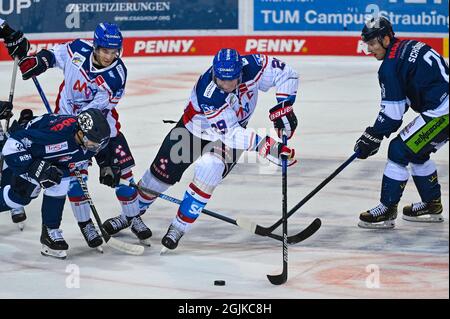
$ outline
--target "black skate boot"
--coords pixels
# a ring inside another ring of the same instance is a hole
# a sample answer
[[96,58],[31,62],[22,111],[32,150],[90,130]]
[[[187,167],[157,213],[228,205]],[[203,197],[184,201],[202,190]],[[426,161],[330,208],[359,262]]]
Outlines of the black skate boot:
[[99,249],[102,253],[101,247],[100,247],[103,243],[103,241],[101,237],[97,231],[94,224],[90,218],[88,221],[84,222],[79,222],[78,224],[83,235],[89,247]]
[[138,215],[139,216],[131,217],[126,217],[130,225],[131,223],[131,228],[132,232],[136,235],[142,244],[149,246],[151,246],[151,243],[149,239],[151,238],[152,234],[151,230],[148,228],[142,220],[140,216]]
[[119,232],[124,229],[129,228],[130,224],[127,219],[124,216],[120,215],[119,216],[108,219],[103,223],[103,227],[105,230],[109,235],[113,235]]
[[41,234],[40,241],[42,245],[41,250],[41,254],[45,256],[49,256],[54,257],[60,259],[65,259],[67,255],[66,251],[69,247],[68,245],[62,236],[62,230],[58,229],[51,229],[42,224],[42,230]]
[[443,222],[444,220],[442,215],[443,209],[442,203],[440,198],[427,203],[422,202],[414,203],[403,208],[403,219],[408,221],[419,222],[425,222],[436,223]]
[[395,227],[395,220],[397,216],[397,205],[395,205],[388,207],[380,203],[379,205],[367,211],[360,214],[360,221],[357,225],[362,228],[377,229],[389,229]]
[[25,223],[24,222],[27,218],[25,211],[23,207],[19,208],[13,209],[11,209],[11,216],[13,223],[17,224],[20,230],[23,231]]
[[172,223],[169,227],[167,232],[163,238],[162,238],[161,242],[164,247],[162,248],[161,253],[162,254],[166,253],[168,250],[172,250],[176,249],[179,243],[180,238],[181,239],[185,232],[181,227],[176,227],[179,226]]

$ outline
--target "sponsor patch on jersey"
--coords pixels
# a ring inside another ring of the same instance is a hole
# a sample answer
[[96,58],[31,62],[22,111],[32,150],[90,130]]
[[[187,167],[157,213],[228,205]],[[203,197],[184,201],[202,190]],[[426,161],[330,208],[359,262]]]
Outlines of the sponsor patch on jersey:
[[205,104],[201,104],[201,107],[205,114],[207,114],[212,112],[216,109],[214,108],[216,107]]
[[217,87],[215,83],[212,80],[211,82],[207,87],[204,93],[204,97],[211,98],[213,94],[216,87]]
[[257,65],[260,66],[264,65],[263,64],[263,57],[259,54],[254,54],[253,56],[255,60]]
[[76,66],[79,70],[85,61],[86,59],[86,58],[77,52],[73,55],[72,60],[72,64]]
[[122,82],[122,86],[125,82],[125,72],[122,65],[118,64],[116,68],[120,77],[121,77]]
[[67,142],[63,142],[63,143],[54,144],[45,146],[45,150],[46,154],[56,153],[61,151],[69,149],[68,148],[68,144]]
[[248,60],[246,58],[242,58],[243,67],[244,66],[245,66],[249,64]]

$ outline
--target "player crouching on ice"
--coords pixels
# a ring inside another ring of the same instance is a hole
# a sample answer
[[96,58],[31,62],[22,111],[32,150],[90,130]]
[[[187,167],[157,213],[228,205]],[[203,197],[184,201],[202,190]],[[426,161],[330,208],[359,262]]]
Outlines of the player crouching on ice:
[[449,140],[449,70],[444,58],[429,46],[424,43],[412,40],[400,40],[394,37],[394,32],[391,23],[382,16],[367,22],[362,32],[362,38],[368,45],[369,50],[377,60],[383,61],[378,72],[381,91],[381,110],[373,127],[368,127],[356,143],[355,151],[359,152],[359,158],[365,159],[378,151],[383,137],[388,137],[401,126],[403,116],[409,107],[420,114],[401,131],[399,135],[390,142],[388,153],[388,160],[382,181],[380,205],[360,214],[359,226],[365,228],[394,228],[397,215],[397,207],[409,177],[407,166],[410,165],[414,182],[422,201],[403,208],[403,219],[410,221],[443,222],[440,186],[435,163],[430,158],[430,154],[435,152]]
[[[12,125],[9,138],[5,142],[2,151],[5,161],[0,192],[0,212],[28,205],[32,199],[38,198],[41,188],[45,188],[42,205],[42,218],[43,222],[40,240],[42,245],[41,254],[65,259],[68,245],[64,239],[60,227],[66,195],[69,189],[70,179],[70,172],[76,166],[89,160],[108,144],[110,136],[110,129],[107,121],[100,110],[89,109],[76,116],[57,115],[47,114],[33,119],[23,128],[17,122]],[[0,109],[1,117],[11,115]],[[96,232],[93,224],[88,233]],[[2,107],[6,103],[0,103]],[[10,103],[7,103],[9,109]]]
[[[162,193],[179,181],[186,170],[192,163],[196,162],[194,178],[185,193],[184,198],[176,216],[162,240],[163,250],[176,248],[180,239],[195,221],[212,196],[214,190],[232,169],[244,151],[254,151],[280,165],[280,156],[287,156],[291,165],[295,163],[294,150],[268,136],[259,137],[253,129],[245,128],[257,105],[258,91],[268,91],[272,86],[277,88],[276,96],[279,103],[270,110],[270,117],[279,133],[284,128],[291,139],[297,126],[297,120],[292,107],[296,97],[298,85],[298,76],[296,72],[280,60],[263,55],[248,55],[241,57],[235,49],[221,49],[214,58],[212,67],[201,76],[193,90],[183,115],[178,123],[165,138],[153,162],[139,182],[140,186]],[[140,192],[141,212],[145,212],[157,198]],[[183,154],[177,158],[180,147]],[[116,227],[115,232],[121,229]]]
[[[54,46],[51,50],[42,50],[36,56],[24,58],[20,63],[20,68],[25,80],[43,73],[49,68],[58,67],[64,72],[64,79],[56,103],[55,113],[59,114],[76,115],[81,111],[93,108],[101,110],[107,118],[111,131],[111,138],[108,146],[95,157],[100,169],[100,182],[115,189],[116,196],[120,203],[122,212],[122,217],[119,221],[123,227],[129,227],[142,243],[149,245],[148,239],[152,236],[152,232],[144,223],[139,215],[139,205],[137,197],[137,191],[133,188],[119,183],[121,178],[128,181],[133,181],[133,169],[135,162],[125,137],[120,131],[121,126],[118,120],[117,106],[124,94],[127,77],[127,70],[120,57],[122,52],[123,38],[117,24],[101,23],[95,29],[93,42],[77,39],[72,42]],[[81,231],[89,247],[94,248],[100,246],[103,242],[99,234],[87,237],[86,230],[92,228],[91,212],[89,204],[75,176],[72,181],[68,195],[74,215],[78,222]],[[87,180],[88,164],[81,172]]]

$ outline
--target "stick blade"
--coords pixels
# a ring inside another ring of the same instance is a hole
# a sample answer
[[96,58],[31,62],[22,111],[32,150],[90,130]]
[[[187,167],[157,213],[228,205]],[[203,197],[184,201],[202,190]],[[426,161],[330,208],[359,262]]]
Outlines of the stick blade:
[[268,280],[274,285],[281,285],[287,282],[287,273],[284,272],[279,275],[267,275]]
[[288,244],[292,245],[303,241],[307,239],[312,236],[312,235],[318,231],[322,224],[320,218],[316,218],[309,226],[297,234],[292,236],[288,236]]
[[116,239],[112,237],[111,236],[107,242],[109,246],[119,251],[132,255],[137,255],[135,256],[142,255],[144,252],[144,247],[140,245],[136,245],[127,243]]

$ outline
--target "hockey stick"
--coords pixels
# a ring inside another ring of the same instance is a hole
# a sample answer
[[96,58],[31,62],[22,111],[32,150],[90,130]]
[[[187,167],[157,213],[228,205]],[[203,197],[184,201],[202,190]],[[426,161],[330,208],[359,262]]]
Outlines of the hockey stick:
[[[287,233],[288,229],[287,212],[287,157],[282,155],[282,206],[283,232],[282,230],[283,238],[282,252],[283,260],[283,269],[281,274],[277,275],[267,275],[268,280],[274,285],[281,285],[287,282],[288,276],[288,250]],[[287,146],[287,136],[285,130],[283,130],[283,143]]]
[[[16,80],[18,67],[18,59],[17,56],[14,60],[14,64],[13,69],[11,83],[9,97],[9,102],[12,103],[13,101],[15,89]],[[4,127],[0,125],[0,129],[5,135],[9,129],[9,125],[11,117],[6,118],[6,124],[5,129],[2,128]],[[0,161],[0,182],[1,184],[2,177],[2,173],[4,164],[4,160],[3,156],[1,156]]]
[[[287,213],[287,219],[291,216],[301,207],[307,202],[335,177],[354,160],[357,158],[358,154],[356,151],[354,154],[341,165],[329,176],[323,181],[312,191],[296,205]],[[255,234],[256,233],[263,236],[267,236],[272,233],[275,229],[283,223],[283,218],[276,222],[276,223],[269,227],[264,227],[257,225],[255,230]]]
[[[79,170],[75,167],[75,174],[84,194],[88,201],[92,212],[99,228],[105,241],[110,247],[128,254],[135,255],[142,255],[144,251],[144,247],[139,245],[130,244],[111,237],[108,233],[104,230],[102,222],[91,198],[86,184]],[[33,81],[43,101],[48,113],[52,113],[50,105],[36,77],[33,77]]]
[[[255,228],[259,225],[245,218],[240,218],[236,220],[212,211],[203,208],[202,212],[209,216],[237,226],[250,232],[251,233],[255,234]],[[295,235],[287,237],[288,244],[296,244],[310,237],[319,229],[321,225],[320,220],[316,220],[303,230]],[[133,187],[145,193],[153,195],[158,197],[164,200],[180,205],[182,201],[178,199],[152,190],[128,181],[121,179],[120,183],[128,186]],[[268,234],[267,236],[274,239],[279,241],[283,241],[283,237],[275,234]]]

